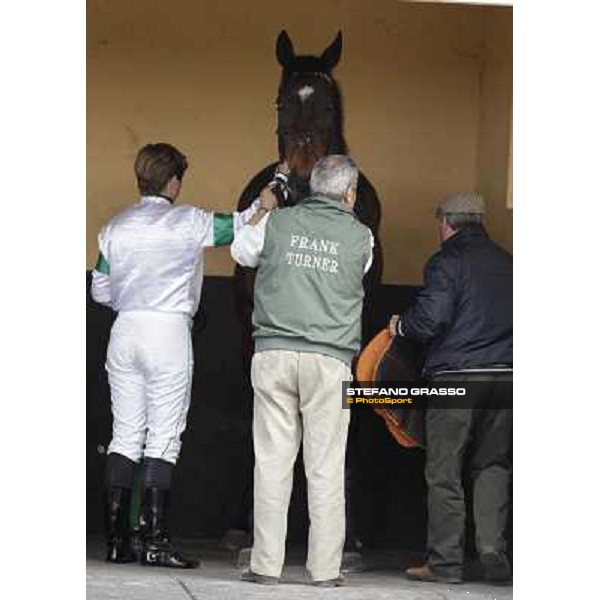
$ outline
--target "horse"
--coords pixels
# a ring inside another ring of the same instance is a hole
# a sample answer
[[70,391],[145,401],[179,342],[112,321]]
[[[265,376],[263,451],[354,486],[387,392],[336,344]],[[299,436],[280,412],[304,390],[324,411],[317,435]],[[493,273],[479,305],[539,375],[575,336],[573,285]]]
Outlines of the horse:
[[[310,194],[309,179],[314,165],[321,157],[332,154],[348,154],[348,149],[343,133],[343,111],[341,91],[331,72],[340,61],[342,49],[342,35],[339,31],[334,40],[320,55],[296,55],[290,37],[283,29],[278,36],[276,44],[276,58],[282,70],[276,101],[278,120],[277,132],[278,160],[269,164],[252,177],[243,190],[237,206],[238,211],[246,209],[258,196],[261,190],[272,181],[277,165],[285,159],[290,169],[286,195],[275,189],[279,207],[292,206],[300,202]],[[365,306],[369,305],[369,297],[381,280],[383,261],[378,232],[381,216],[381,209],[376,191],[365,175],[360,171],[357,188],[357,197],[354,209],[357,218],[371,230],[374,239],[373,262],[363,281],[365,292]],[[236,302],[242,333],[243,365],[247,393],[252,394],[249,377],[253,348],[251,319],[255,270],[237,266],[234,273]],[[359,570],[361,558],[356,552],[356,540],[352,528],[352,520],[348,514],[347,542],[345,560],[346,568],[350,560]],[[251,492],[246,489],[242,510],[238,515],[236,528],[243,528],[244,515],[251,514],[250,501]],[[346,479],[352,478],[351,470],[346,469]],[[363,329],[365,329],[365,312],[363,309]]]

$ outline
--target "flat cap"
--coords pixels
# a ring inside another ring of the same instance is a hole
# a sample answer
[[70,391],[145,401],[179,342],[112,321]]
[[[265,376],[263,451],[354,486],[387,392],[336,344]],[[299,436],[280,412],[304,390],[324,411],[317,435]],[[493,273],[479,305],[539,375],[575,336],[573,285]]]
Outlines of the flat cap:
[[460,193],[455,193],[445,196],[437,208],[436,213],[436,217],[452,214],[478,214],[483,215],[485,212],[485,203],[482,195],[475,192],[462,192]]

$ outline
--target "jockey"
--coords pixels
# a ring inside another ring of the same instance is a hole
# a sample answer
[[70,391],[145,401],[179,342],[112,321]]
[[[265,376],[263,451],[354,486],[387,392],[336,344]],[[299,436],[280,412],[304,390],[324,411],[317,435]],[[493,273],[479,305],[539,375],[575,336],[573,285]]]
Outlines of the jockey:
[[[173,467],[178,459],[189,406],[193,367],[191,324],[199,304],[203,278],[203,249],[231,244],[237,230],[247,222],[259,206],[269,210],[271,197],[256,201],[243,213],[221,214],[188,205],[173,205],[180,193],[187,164],[185,156],[171,144],[148,144],[138,152],[134,168],[141,197],[138,202],[112,218],[99,234],[99,258],[92,274],[92,298],[119,313],[111,331],[106,364],[111,392],[113,435],[109,446],[106,473],[108,562],[131,562],[140,558],[142,564],[186,568],[197,567],[197,561],[184,558],[171,548],[166,520]],[[144,457],[144,493],[142,507],[142,547],[135,549],[128,523],[135,466]]]

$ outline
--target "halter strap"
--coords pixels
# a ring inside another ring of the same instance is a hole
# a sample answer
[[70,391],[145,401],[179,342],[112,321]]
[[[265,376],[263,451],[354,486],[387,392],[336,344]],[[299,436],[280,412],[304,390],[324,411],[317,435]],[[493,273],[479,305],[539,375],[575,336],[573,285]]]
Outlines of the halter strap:
[[289,80],[297,78],[303,75],[311,75],[320,78],[324,79],[330,85],[334,87],[335,83],[332,77],[328,74],[324,72],[316,71],[295,71],[289,75]]

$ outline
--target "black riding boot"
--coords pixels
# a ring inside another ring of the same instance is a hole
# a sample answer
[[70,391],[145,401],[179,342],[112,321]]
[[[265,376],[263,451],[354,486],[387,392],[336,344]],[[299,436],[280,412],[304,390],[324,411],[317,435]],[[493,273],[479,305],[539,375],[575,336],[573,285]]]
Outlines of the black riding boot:
[[129,517],[131,505],[131,488],[110,487],[106,490],[105,505],[105,524],[107,540],[107,550],[106,561],[114,563],[125,563],[134,562],[139,559],[139,554],[135,549],[136,544],[129,523]]
[[169,503],[169,491],[154,486],[145,490],[142,512],[142,544],[141,563],[145,565],[179,568],[196,568],[199,564],[197,560],[185,558],[180,554],[172,549],[167,526],[167,515]]

